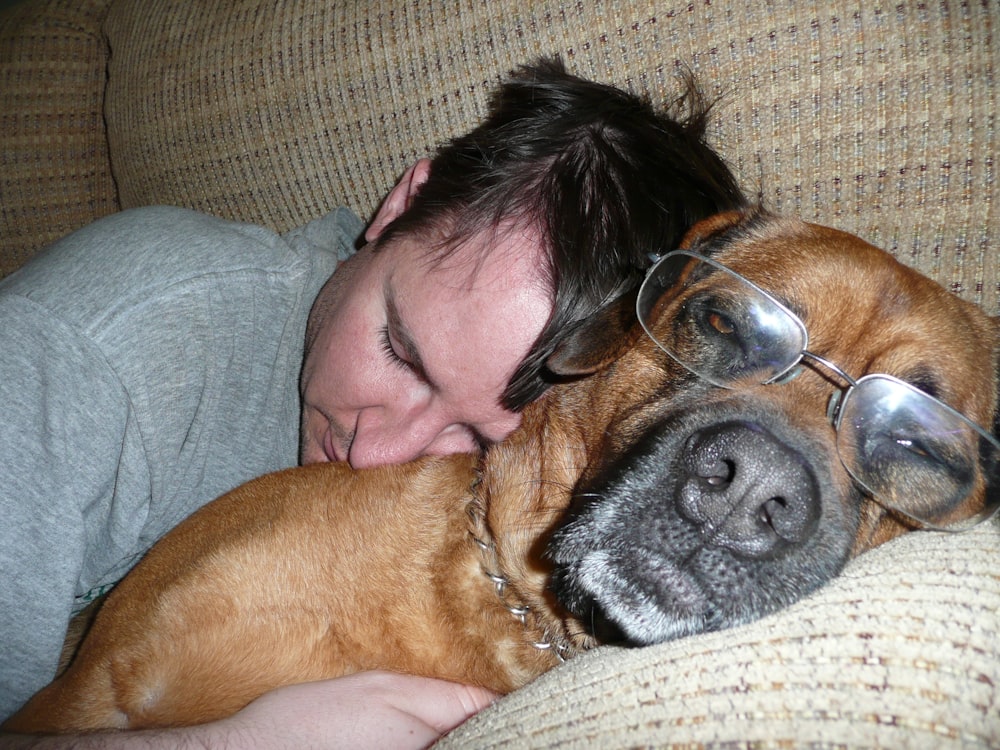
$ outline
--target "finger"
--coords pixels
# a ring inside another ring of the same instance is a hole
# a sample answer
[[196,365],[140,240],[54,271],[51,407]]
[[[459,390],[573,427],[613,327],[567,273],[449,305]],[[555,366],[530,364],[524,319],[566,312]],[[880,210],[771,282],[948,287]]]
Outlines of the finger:
[[424,716],[429,725],[442,734],[448,732],[497,700],[499,695],[480,687],[444,682],[439,686],[440,694],[440,700],[433,706],[433,710]]
[[409,715],[440,733],[449,731],[496,700],[498,694],[480,687],[466,685],[448,681],[386,672],[371,672],[355,675],[360,680],[368,681],[371,689],[379,690],[385,700],[401,712]]

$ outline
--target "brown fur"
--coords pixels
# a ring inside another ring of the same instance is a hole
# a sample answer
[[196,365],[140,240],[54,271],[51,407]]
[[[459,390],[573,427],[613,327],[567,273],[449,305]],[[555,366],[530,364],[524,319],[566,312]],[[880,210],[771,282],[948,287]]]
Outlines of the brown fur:
[[[353,472],[344,465],[312,465],[258,478],[201,509],[160,542],[108,598],[70,669],[29,703],[4,728],[28,732],[147,727],[205,722],[233,713],[271,687],[379,668],[426,675],[510,691],[558,663],[555,654],[532,643],[560,644],[569,654],[594,643],[579,622],[562,608],[547,588],[552,565],[544,555],[547,538],[569,508],[575,488],[597,476],[656,423],[675,399],[679,372],[647,337],[638,334],[627,306],[597,324],[611,344],[594,349],[583,330],[553,358],[553,369],[568,374],[597,373],[556,387],[525,411],[522,428],[478,462],[472,457],[426,458],[408,465]],[[785,219],[748,219],[730,214],[698,224],[685,243],[696,250],[711,242],[719,260],[791,301],[808,321],[812,347],[856,376],[871,371],[906,374],[911,366],[932,367],[945,388],[940,397],[981,424],[991,424],[995,403],[995,332],[992,322],[976,308],[850,235]],[[758,389],[835,455],[824,410],[831,384],[810,372],[785,385]],[[861,521],[851,554],[858,554],[909,529],[879,506],[862,499]],[[839,465],[830,469],[845,498],[852,498],[851,483]],[[729,391],[706,396],[723,402]]]

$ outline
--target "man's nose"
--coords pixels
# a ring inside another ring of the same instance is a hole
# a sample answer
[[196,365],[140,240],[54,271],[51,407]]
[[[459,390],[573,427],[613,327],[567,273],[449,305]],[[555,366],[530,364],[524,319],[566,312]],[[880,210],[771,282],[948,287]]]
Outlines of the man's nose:
[[355,432],[349,451],[348,460],[352,467],[357,469],[383,465],[404,463],[425,455],[442,455],[475,451],[479,446],[471,430],[465,426],[451,422],[432,408],[427,408],[416,414],[394,416],[387,409],[365,409],[359,414]]

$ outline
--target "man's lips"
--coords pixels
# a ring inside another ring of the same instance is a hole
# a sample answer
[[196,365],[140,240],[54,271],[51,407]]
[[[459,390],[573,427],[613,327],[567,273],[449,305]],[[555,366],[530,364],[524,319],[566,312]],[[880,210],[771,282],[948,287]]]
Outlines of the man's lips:
[[344,461],[344,459],[340,457],[333,439],[333,431],[329,426],[324,433],[322,441],[322,448],[324,453],[329,461],[334,462]]

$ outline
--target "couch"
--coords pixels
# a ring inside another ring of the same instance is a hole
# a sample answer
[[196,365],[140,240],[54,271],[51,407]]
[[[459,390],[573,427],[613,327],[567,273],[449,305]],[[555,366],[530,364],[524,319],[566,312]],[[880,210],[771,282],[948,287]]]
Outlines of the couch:
[[[491,86],[510,69],[541,54],[560,54],[571,70],[667,101],[678,93],[681,72],[691,70],[717,104],[709,136],[748,190],[770,208],[858,233],[994,315],[1000,306],[1000,256],[993,244],[1000,229],[1000,94],[1000,7],[991,0],[755,0],[455,0],[24,0],[0,11],[0,275],[10,273],[48,242],[105,214],[144,204],[175,204],[287,231],[343,203],[368,216],[407,164],[478,121]],[[993,522],[965,535],[916,532],[858,558],[830,585],[787,610],[746,626],[642,649],[601,648],[571,660],[473,718],[441,741],[440,747],[1000,747],[1000,524]]]

